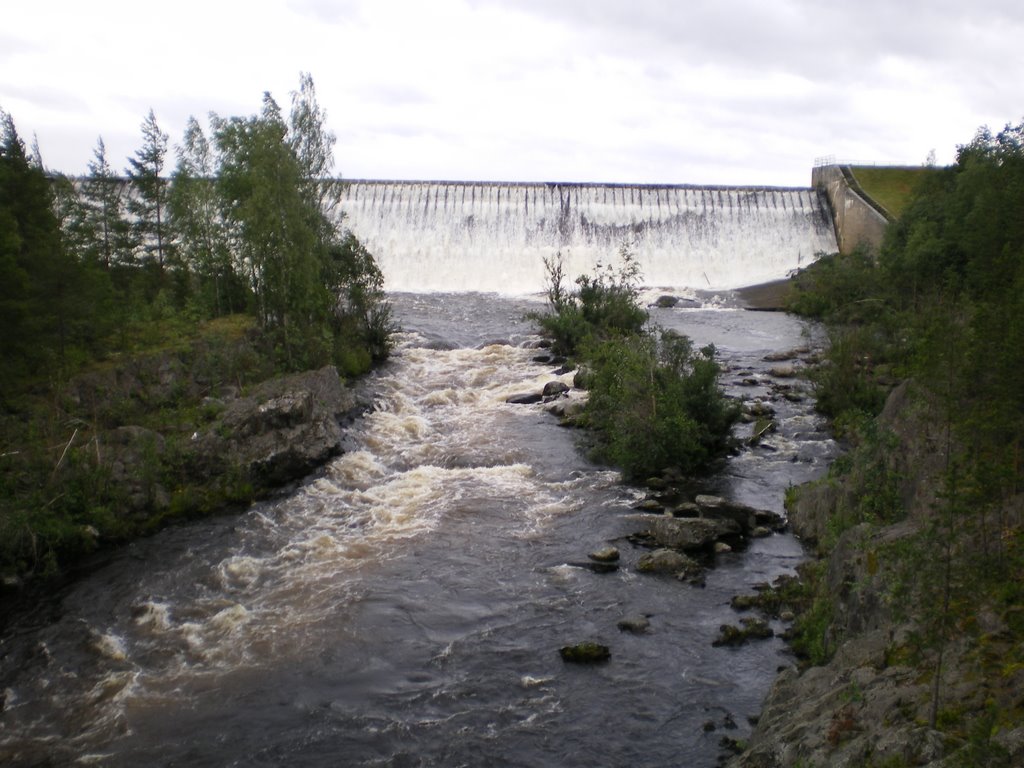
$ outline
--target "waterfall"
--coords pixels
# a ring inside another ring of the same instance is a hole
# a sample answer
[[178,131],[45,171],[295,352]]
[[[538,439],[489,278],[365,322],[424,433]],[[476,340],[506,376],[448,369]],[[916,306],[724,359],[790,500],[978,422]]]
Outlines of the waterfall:
[[827,202],[812,188],[735,187],[663,185],[388,181],[354,180],[345,184],[340,208],[344,222],[377,258],[390,291],[475,291],[522,294],[544,290],[544,258],[561,252],[568,277],[590,272],[597,263],[613,263],[620,246],[628,244],[642,268],[644,284],[653,287],[687,287],[699,289],[729,289],[779,279],[814,260],[817,253],[837,250]]

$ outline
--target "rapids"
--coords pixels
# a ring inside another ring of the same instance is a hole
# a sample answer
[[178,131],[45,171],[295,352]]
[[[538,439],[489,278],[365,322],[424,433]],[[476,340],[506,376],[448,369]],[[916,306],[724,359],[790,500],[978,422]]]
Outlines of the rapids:
[[[551,368],[534,362],[533,333],[523,313],[541,306],[538,299],[511,299],[481,294],[395,294],[394,306],[405,331],[392,361],[363,384],[377,405],[349,430],[344,453],[287,497],[257,504],[243,514],[177,527],[130,546],[10,626],[0,641],[0,762],[5,765],[216,766],[713,766],[722,735],[743,738],[779,665],[791,662],[778,638],[734,649],[712,648],[720,624],[737,620],[729,598],[793,569],[804,555],[792,535],[776,535],[718,559],[703,589],[633,572],[640,552],[623,539],[634,529],[638,490],[619,484],[617,473],[589,462],[576,447],[575,437],[539,406],[506,405],[508,395],[538,389],[555,377]],[[729,306],[728,297],[701,297],[703,309],[652,309],[652,320],[715,345],[728,369],[723,381],[736,397],[772,399],[780,425],[768,444],[742,452],[700,489],[780,512],[786,487],[821,474],[835,449],[807,400],[774,398],[767,353],[814,343],[813,329],[784,314],[747,312]],[[590,638],[611,646],[611,662],[594,668],[564,665],[558,647]],[[624,553],[619,571],[603,575],[572,565],[610,541]],[[620,617],[643,613],[650,616],[650,632],[632,636],[615,628]]]

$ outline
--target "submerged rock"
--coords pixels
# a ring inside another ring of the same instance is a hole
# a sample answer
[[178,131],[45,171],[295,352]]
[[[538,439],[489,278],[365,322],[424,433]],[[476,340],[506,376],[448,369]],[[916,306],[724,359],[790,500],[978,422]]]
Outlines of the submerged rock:
[[543,395],[538,393],[522,393],[507,397],[505,402],[511,404],[521,404],[526,405],[540,403],[543,399]]
[[744,644],[752,639],[766,639],[774,637],[774,632],[765,620],[758,618],[745,618],[740,620],[742,626],[726,625],[721,625],[719,637],[711,644],[715,646],[736,646]]
[[609,660],[611,655],[609,647],[592,641],[586,641],[574,645],[561,647],[559,651],[562,660],[568,663],[587,664],[599,663]]
[[650,627],[649,617],[642,615],[624,617],[617,622],[617,626],[620,631],[629,632],[636,634],[644,634]]

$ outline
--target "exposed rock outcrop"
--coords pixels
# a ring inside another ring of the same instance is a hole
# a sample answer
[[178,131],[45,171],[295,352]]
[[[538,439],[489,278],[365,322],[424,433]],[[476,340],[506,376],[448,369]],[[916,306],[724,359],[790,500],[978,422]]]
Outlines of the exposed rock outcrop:
[[[820,642],[834,652],[825,664],[782,671],[769,693],[756,727],[743,752],[728,762],[729,768],[782,768],[799,765],[857,766],[922,765],[939,767],[969,765],[1024,765],[1024,728],[996,729],[980,738],[954,728],[930,729],[936,689],[944,712],[964,723],[983,723],[994,705],[1012,713],[1024,706],[1024,695],[1002,669],[994,681],[983,674],[977,641],[961,628],[942,646],[942,667],[936,665],[935,649],[919,645],[923,627],[914,624],[917,605],[900,605],[893,597],[900,557],[882,557],[882,553],[902,551],[933,513],[944,459],[939,429],[905,383],[892,392],[877,423],[895,440],[884,452],[885,466],[854,466],[847,474],[800,488],[788,511],[792,530],[809,542],[828,545],[822,580],[823,590],[816,599],[828,604],[828,621],[818,629]],[[835,523],[857,500],[869,473],[883,471],[892,477],[907,517],[890,525],[879,521],[852,525],[836,536]],[[1006,619],[981,609],[972,616],[992,654],[1008,636]]]
[[207,477],[235,468],[249,478],[257,492],[269,490],[301,478],[341,451],[342,421],[360,408],[352,391],[344,387],[335,368],[328,366],[317,370],[290,375],[262,383],[245,396],[232,400],[215,423],[193,440],[196,472]]
[[[132,424],[97,431],[87,444],[76,449],[95,456],[120,502],[116,515],[145,531],[166,515],[191,514],[265,495],[277,488],[298,481],[340,452],[344,423],[365,408],[358,403],[354,393],[343,385],[335,368],[329,367],[267,380],[239,397],[236,391],[227,391],[218,399],[207,398],[204,408],[214,415],[198,429],[174,421],[163,433]],[[144,388],[130,396],[138,402],[160,402],[169,384],[159,377],[140,376],[136,373],[89,379],[78,385],[73,396],[88,403],[103,391],[119,396],[117,388],[128,383]],[[150,372],[165,370],[183,378],[174,386],[178,389],[192,387],[177,366],[152,363]],[[149,378],[158,391],[146,391],[142,381]]]

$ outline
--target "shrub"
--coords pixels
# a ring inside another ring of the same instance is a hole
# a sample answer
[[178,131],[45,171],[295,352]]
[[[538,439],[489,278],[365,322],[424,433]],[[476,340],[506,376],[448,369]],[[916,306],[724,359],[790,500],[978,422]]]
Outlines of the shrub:
[[738,408],[725,399],[717,384],[719,369],[711,345],[695,352],[689,338],[668,332],[615,338],[602,342],[587,354],[595,373],[585,414],[587,422],[596,432],[597,445],[595,457],[620,467],[627,479],[637,480],[674,467],[686,475],[704,469],[729,449],[731,428],[738,415]]
[[592,275],[581,275],[575,279],[576,290],[569,290],[566,286],[561,253],[544,261],[547,278],[547,294],[550,313],[530,315],[545,334],[551,338],[553,350],[559,354],[571,356],[579,354],[584,347],[613,337],[641,334],[648,317],[647,312],[638,304],[640,268],[628,246],[624,244],[619,251],[620,264],[618,268],[608,265],[597,264]]

